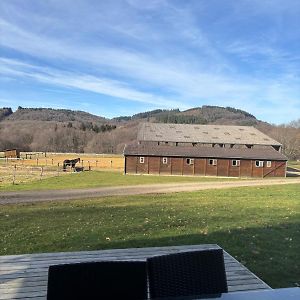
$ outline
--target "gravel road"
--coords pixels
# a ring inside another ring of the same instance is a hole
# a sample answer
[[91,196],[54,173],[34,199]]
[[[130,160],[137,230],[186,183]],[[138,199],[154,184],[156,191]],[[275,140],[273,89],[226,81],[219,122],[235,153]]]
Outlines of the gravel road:
[[84,189],[47,190],[39,191],[29,191],[7,192],[0,192],[0,204],[6,204],[49,201],[66,200],[101,197],[107,196],[124,195],[154,194],[163,193],[182,192],[203,190],[210,189],[221,189],[238,187],[253,186],[282,185],[285,184],[300,184],[300,178],[286,179],[285,177],[280,179],[249,180],[234,181],[214,182],[190,183],[180,183],[162,184],[142,185],[128,186],[108,187],[104,187]]

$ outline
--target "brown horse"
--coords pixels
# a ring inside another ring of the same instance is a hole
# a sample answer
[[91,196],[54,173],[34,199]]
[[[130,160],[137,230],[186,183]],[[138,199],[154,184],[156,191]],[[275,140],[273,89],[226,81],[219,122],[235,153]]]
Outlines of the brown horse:
[[74,169],[77,162],[80,162],[80,158],[76,158],[76,159],[69,160],[67,159],[63,161],[63,170],[66,171],[66,167],[69,166]]

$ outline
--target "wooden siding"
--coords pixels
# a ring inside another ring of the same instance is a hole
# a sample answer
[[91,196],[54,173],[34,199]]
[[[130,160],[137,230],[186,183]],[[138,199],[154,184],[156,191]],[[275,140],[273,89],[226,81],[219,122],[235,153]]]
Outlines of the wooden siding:
[[[46,300],[48,273],[48,269],[50,265],[96,261],[111,260],[144,260],[148,257],[186,251],[213,249],[219,249],[219,245],[208,245],[171,246],[167,247],[139,248],[92,251],[70,252],[31,254],[4,256],[0,256],[0,300],[17,299],[33,299]],[[254,290],[270,289],[270,287],[225,251],[224,252],[224,257],[228,288],[230,292]]]
[[164,164],[164,157],[161,157],[159,161],[160,165],[160,174],[171,175],[171,164],[172,158],[170,157],[165,157],[166,162]]
[[140,163],[140,156],[126,156],[125,161],[125,173],[148,174],[177,175],[187,175],[210,176],[237,177],[256,177],[260,178],[269,177],[285,177],[286,171],[286,161],[271,161],[271,167],[267,167],[267,161],[263,159],[263,167],[256,167],[256,160],[239,159],[239,166],[232,166],[232,159],[228,159],[224,158],[220,159],[216,159],[216,165],[212,165],[208,162],[212,159],[204,158],[197,158],[189,157],[194,160],[193,164],[187,164],[187,157],[167,157],[167,163],[163,164],[163,157],[155,156],[144,156],[144,163]]
[[240,176],[243,177],[254,177],[252,176],[253,162],[251,160],[240,160]]
[[9,150],[5,150],[4,153],[5,158],[20,158],[20,151],[16,149],[11,149]]

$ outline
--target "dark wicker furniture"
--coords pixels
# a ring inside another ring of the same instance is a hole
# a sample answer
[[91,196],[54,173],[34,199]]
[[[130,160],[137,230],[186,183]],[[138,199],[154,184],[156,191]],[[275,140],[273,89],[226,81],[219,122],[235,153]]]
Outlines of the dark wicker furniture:
[[66,300],[70,299],[74,300],[79,299],[103,299],[107,300],[112,299],[122,299],[139,300],[147,298],[147,287],[146,262],[138,261],[105,261],[101,262],[94,262],[71,264],[49,266],[47,300],[58,300],[62,299]]
[[151,298],[189,296],[193,295],[214,294],[228,292],[227,283],[222,249],[214,249],[210,250],[185,252],[154,257],[147,259],[148,268],[149,284]]

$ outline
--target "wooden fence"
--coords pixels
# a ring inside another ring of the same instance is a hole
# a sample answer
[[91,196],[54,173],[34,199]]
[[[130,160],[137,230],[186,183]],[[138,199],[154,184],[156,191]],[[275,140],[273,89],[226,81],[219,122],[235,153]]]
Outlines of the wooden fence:
[[123,156],[96,156],[77,154],[49,154],[45,157],[39,157],[28,159],[21,157],[20,159],[16,159],[4,158],[0,159],[0,165],[10,166],[19,165],[17,166],[47,167],[51,167],[59,165],[62,166],[65,159],[72,159],[80,157],[81,161],[76,164],[76,167],[80,167],[86,170],[97,170],[106,169],[122,171],[124,167],[124,160]]
[[25,166],[14,164],[9,164],[5,165],[1,164],[0,167],[0,185],[14,184],[18,184],[36,180],[41,180],[45,178],[57,176],[63,176],[69,172],[63,172],[61,166],[45,167],[47,166]]

